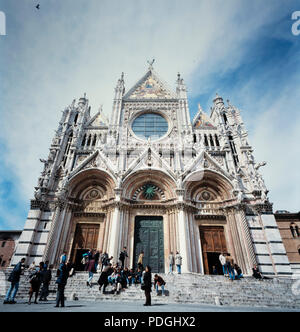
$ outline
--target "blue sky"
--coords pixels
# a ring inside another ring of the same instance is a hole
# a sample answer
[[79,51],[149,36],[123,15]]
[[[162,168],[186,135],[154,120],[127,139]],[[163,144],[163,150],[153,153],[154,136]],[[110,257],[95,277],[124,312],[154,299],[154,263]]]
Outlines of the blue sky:
[[[286,0],[249,1],[245,0],[166,0],[162,1],[118,0],[0,0],[0,10],[6,14],[6,36],[0,36],[0,152],[2,157],[0,164],[0,229],[22,229],[38,177],[42,169],[39,158],[45,158],[63,109],[86,92],[94,114],[102,103],[106,116],[110,115],[115,84],[121,73],[125,73],[126,90],[130,89],[144,74],[147,69],[147,60],[155,58],[155,69],[174,89],[178,71],[183,76],[188,87],[191,116],[195,114],[199,102],[208,114],[216,92],[241,110],[254,150],[256,161],[267,161],[267,165],[262,170],[275,210],[280,209],[299,211],[300,193],[299,151],[300,131],[300,87],[300,37],[292,34],[292,13],[300,9],[300,1]],[[38,12],[34,6],[38,1],[42,6]]]

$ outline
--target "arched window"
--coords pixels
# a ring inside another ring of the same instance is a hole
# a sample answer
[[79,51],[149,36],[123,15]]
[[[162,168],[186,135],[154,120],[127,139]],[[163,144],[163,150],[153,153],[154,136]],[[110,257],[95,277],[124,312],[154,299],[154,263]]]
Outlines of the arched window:
[[79,113],[77,113],[74,119],[74,124],[78,123],[77,122]]
[[228,122],[228,120],[226,115],[224,112],[223,116],[225,124],[229,123]]
[[204,138],[204,142],[205,146],[209,146],[207,135],[205,133]]
[[73,133],[72,131],[69,135],[65,150],[63,162],[64,167],[65,167],[67,159],[71,145],[73,137]]
[[97,136],[95,133],[94,138],[92,144],[92,146],[95,146],[97,141]]
[[217,147],[221,147],[220,146],[217,134],[215,134],[215,139]]
[[85,146],[86,140],[86,135],[85,133],[83,140],[82,139],[82,144],[81,144],[83,148]]
[[210,143],[212,147],[214,147],[214,143],[212,135],[210,133],[209,137],[210,139]]
[[230,135],[228,136],[229,140],[230,146],[232,152],[233,158],[235,165],[236,166],[238,166],[239,160],[236,149],[234,141],[232,136]]
[[90,134],[87,142],[87,146],[90,146],[91,142],[91,138],[92,138]]
[[197,137],[196,134],[193,135],[194,139],[194,143],[198,142],[197,141]]

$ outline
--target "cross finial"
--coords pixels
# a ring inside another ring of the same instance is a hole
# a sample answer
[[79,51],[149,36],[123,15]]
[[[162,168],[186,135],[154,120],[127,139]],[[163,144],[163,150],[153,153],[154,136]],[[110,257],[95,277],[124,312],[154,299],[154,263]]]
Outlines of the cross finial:
[[154,59],[151,61],[148,60],[147,62],[149,65],[149,70],[152,70],[153,69],[153,65],[155,61],[155,59]]

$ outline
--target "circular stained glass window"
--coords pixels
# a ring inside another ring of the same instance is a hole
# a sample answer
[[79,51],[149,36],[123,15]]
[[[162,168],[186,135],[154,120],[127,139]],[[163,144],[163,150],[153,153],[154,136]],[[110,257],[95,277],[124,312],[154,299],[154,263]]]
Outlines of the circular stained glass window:
[[158,114],[152,113],[146,113],[148,114],[143,114],[137,117],[134,121],[132,125],[132,129],[136,136],[140,138],[148,140],[148,138],[154,139],[152,140],[158,139],[165,135],[168,131],[168,123],[164,117]]

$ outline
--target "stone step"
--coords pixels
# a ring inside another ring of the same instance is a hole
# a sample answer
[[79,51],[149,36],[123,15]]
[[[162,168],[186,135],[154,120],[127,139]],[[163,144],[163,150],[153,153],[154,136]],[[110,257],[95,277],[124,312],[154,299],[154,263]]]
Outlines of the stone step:
[[[300,308],[300,297],[296,298],[291,291],[291,287],[294,281],[290,279],[278,279],[259,281],[248,277],[241,280],[232,282],[223,276],[206,276],[193,274],[177,275],[162,275],[166,282],[167,296],[157,296],[153,290],[152,296],[154,303],[157,301],[161,303],[190,303],[215,304],[215,298],[218,297],[222,304],[234,306],[244,305],[274,307]],[[65,291],[66,299],[74,298],[91,301],[122,301],[127,302],[144,300],[144,294],[139,285],[130,286],[119,294],[100,294],[97,283],[100,274],[94,275],[92,288],[86,286],[86,281],[88,278],[88,274],[84,272],[80,272],[69,278]],[[28,272],[21,279],[18,295],[18,299],[28,299],[28,293],[30,285],[27,278]],[[4,296],[10,284],[6,280],[9,274],[9,270],[4,273],[0,273],[0,295]],[[53,271],[48,300],[54,300],[56,296],[55,271]],[[112,287],[108,286],[106,291],[111,291]]]

